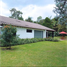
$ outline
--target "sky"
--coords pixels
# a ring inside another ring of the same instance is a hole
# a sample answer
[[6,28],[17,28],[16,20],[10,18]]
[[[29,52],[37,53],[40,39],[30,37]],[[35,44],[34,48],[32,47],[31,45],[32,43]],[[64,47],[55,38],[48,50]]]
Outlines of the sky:
[[32,17],[32,20],[36,21],[37,19],[37,17],[42,16],[42,19],[45,19],[47,17],[51,18],[49,17],[54,18],[55,17],[55,13],[53,12],[55,5],[55,4],[54,0],[0,0],[0,15],[8,17],[11,16],[10,10],[13,8],[16,8],[16,10],[19,10],[23,13],[22,16],[25,20],[26,19],[29,17]]

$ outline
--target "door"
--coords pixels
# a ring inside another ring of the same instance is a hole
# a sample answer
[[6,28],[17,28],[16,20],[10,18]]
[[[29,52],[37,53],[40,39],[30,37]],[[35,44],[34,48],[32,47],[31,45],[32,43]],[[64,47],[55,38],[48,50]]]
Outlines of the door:
[[43,38],[43,31],[34,30],[34,38]]

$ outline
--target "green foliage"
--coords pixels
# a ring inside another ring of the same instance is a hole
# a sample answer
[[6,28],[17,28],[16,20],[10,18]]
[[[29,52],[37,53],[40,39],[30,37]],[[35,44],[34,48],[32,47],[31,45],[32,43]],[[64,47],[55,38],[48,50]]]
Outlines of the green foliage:
[[59,32],[64,31],[66,32],[66,27],[65,23],[62,23],[61,28],[59,31]]
[[45,41],[53,41],[53,38],[45,38]]
[[20,20],[24,20],[22,16],[17,18]]
[[[19,37],[15,37],[12,42],[11,46],[24,44],[34,43],[42,41],[53,41],[58,42],[60,40],[52,38],[51,37],[49,38],[35,38],[27,39],[29,38],[25,39],[20,39]],[[4,46],[3,44],[2,46]],[[0,44],[0,46],[1,46],[1,45]]]
[[[17,37],[13,39],[11,46],[24,44],[34,43],[42,41],[58,41],[56,42],[60,41],[58,39],[50,38],[35,38],[27,39],[29,38],[25,39],[21,39]],[[2,46],[4,46],[3,44]]]
[[13,8],[10,10],[11,14],[10,18],[19,19],[19,20],[23,20],[22,14],[24,14],[20,11],[18,11],[14,8]]
[[3,41],[4,43],[3,39],[0,39],[0,45],[2,48],[3,45]]
[[57,42],[59,41],[59,39],[55,39],[52,41]]
[[54,30],[57,26],[58,24],[58,17],[57,19],[56,17],[52,19],[53,26]]
[[13,42],[16,36],[16,28],[10,25],[7,25],[3,27],[5,28],[2,29],[3,35],[2,33],[2,38],[0,39],[2,39],[1,43],[4,45],[1,46],[10,47],[13,45]]
[[54,14],[55,12],[58,18],[58,24],[60,24],[62,26],[60,30],[59,28],[59,31],[66,31],[67,33],[67,0],[55,0],[56,4],[56,6],[54,10]]
[[43,21],[42,16],[38,16],[40,17],[37,17],[37,19],[36,23],[43,25],[44,19]]
[[2,35],[0,33],[0,39],[2,39]]
[[52,38],[45,38],[45,41],[51,41],[58,42],[59,40],[60,39]]
[[46,17],[44,20],[43,25],[47,27],[52,28],[53,26],[52,22],[50,18]]
[[31,22],[33,22],[32,19],[32,17],[28,17],[29,18],[24,20],[26,21]]
[[37,18],[37,22],[41,22],[39,21],[42,20],[42,17],[40,16],[38,17]]

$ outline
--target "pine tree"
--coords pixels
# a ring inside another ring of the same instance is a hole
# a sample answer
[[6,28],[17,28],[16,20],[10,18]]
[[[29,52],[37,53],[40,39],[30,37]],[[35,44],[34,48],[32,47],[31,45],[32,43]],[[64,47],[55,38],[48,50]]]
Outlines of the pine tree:
[[2,46],[5,47],[6,47],[6,50],[8,46],[10,50],[11,48],[11,46],[15,44],[13,44],[16,37],[16,28],[10,25],[8,25],[4,26],[4,28],[2,30],[3,34],[2,35]]

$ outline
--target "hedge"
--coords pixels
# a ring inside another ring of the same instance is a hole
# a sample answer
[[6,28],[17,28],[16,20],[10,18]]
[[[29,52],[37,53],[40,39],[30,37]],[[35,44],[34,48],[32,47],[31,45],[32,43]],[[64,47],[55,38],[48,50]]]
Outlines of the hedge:
[[[21,39],[17,37],[16,40],[15,38],[11,44],[11,46],[18,45],[19,45],[23,44],[21,45],[25,44],[34,43],[42,41],[49,41],[58,42],[59,40],[58,39],[50,38],[35,38],[27,39],[29,38],[25,39]],[[0,45],[1,47],[5,47],[2,43],[2,39],[0,39],[1,43]]]

